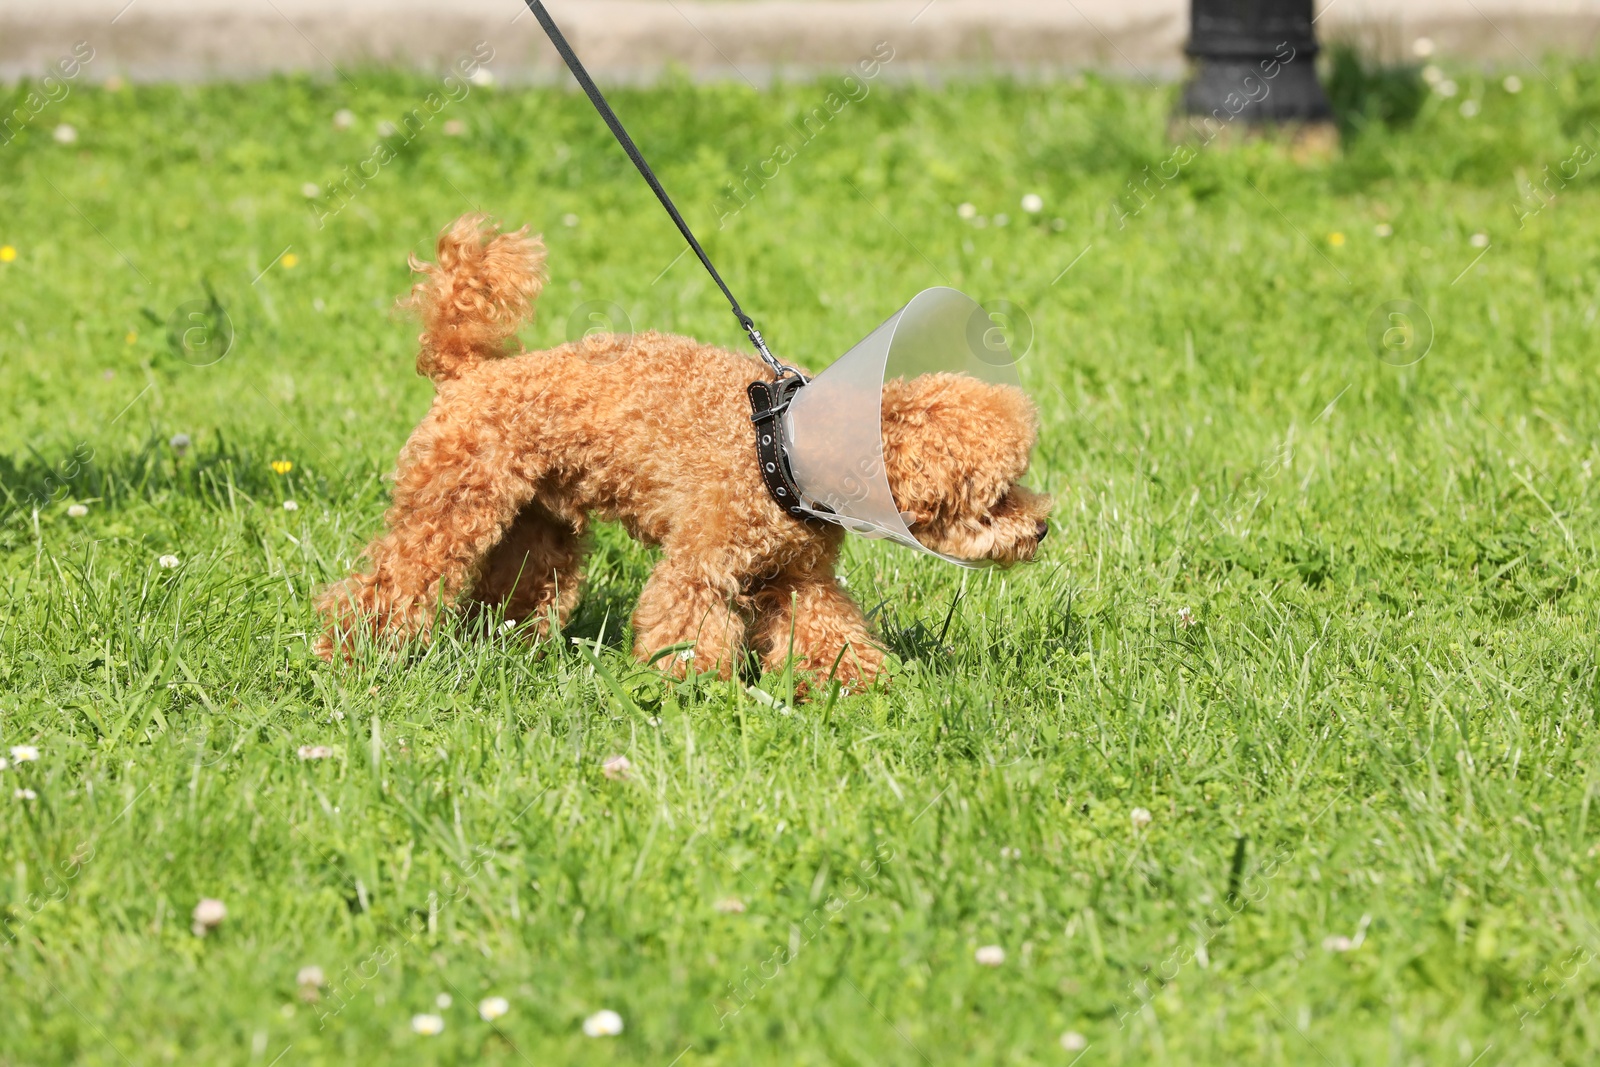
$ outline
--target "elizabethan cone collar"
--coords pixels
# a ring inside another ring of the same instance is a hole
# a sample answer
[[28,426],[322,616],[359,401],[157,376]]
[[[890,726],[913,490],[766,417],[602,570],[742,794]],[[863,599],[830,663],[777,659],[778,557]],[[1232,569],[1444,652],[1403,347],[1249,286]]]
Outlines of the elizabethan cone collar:
[[867,537],[888,539],[966,567],[980,564],[932,551],[915,537],[894,501],[886,471],[882,433],[882,394],[885,381],[936,373],[962,373],[993,384],[1020,386],[1013,359],[1002,333],[979,303],[953,288],[937,287],[924,290],[794,395],[783,418],[790,468],[808,512]]

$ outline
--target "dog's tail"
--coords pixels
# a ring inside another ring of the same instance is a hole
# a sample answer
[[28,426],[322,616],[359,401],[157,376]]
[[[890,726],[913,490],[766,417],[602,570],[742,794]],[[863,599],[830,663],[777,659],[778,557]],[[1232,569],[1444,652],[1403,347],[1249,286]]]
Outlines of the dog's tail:
[[436,263],[428,264],[411,257],[411,269],[426,276],[399,305],[417,311],[424,325],[417,362],[418,372],[437,381],[456,378],[478,361],[504,356],[513,348],[515,331],[532,314],[532,305],[545,282],[546,250],[540,237],[528,235],[527,227],[503,234],[482,214],[471,214],[462,217],[439,234]]

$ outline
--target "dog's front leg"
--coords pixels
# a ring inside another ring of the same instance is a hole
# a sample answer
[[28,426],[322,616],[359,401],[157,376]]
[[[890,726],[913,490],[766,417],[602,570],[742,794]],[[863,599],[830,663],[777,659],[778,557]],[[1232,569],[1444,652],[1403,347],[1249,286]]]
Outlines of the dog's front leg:
[[766,671],[782,671],[793,654],[796,669],[821,681],[831,675],[852,688],[872,682],[882,670],[884,654],[870,634],[867,623],[858,605],[840,588],[830,566],[818,566],[784,573],[764,585],[756,594],[756,639]]
[[655,569],[641,593],[634,617],[635,655],[647,662],[663,649],[680,644],[694,645],[656,665],[661,669],[682,678],[687,673],[690,660],[698,673],[712,673],[724,679],[730,677],[743,647],[746,625],[736,606],[740,582],[731,578],[720,580],[708,573],[703,561],[676,559],[670,553]]

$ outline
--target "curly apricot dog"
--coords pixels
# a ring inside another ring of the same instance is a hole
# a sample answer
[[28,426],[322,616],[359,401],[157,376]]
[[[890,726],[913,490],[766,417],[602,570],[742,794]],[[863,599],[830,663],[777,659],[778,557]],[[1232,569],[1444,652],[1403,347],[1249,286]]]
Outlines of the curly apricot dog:
[[[798,670],[857,684],[876,677],[884,660],[861,612],[837,584],[833,571],[844,533],[834,524],[791,518],[772,501],[759,474],[746,387],[773,374],[759,361],[684,338],[651,333],[591,337],[544,352],[516,352],[514,335],[544,283],[545,247],[525,230],[499,234],[480,216],[466,216],[440,234],[436,265],[411,264],[426,276],[405,302],[424,322],[417,368],[436,383],[436,400],[401,452],[387,531],[365,550],[369,567],[323,593],[318,605],[328,624],[317,651],[329,658],[359,631],[389,642],[427,636],[443,608],[458,602],[501,608],[509,621],[533,620],[538,632],[565,620],[578,598],[585,529],[592,519],[620,521],[633,537],[661,546],[665,554],[643,589],[634,618],[635,652],[643,660],[676,643],[693,643],[695,668],[729,676],[749,636],[768,668],[782,668],[792,653]],[[1019,485],[1035,436],[1035,411],[1021,391],[944,373],[887,383],[882,409],[886,472],[896,500],[924,544],[956,556],[1011,562],[1031,558],[1045,532],[1050,500]]]

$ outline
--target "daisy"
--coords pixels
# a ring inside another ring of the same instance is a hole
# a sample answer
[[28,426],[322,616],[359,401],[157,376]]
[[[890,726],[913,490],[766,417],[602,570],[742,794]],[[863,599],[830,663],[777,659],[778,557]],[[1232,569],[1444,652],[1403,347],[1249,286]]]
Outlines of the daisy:
[[14,797],[18,799],[27,800],[32,800],[37,799],[37,795],[34,790],[27,788],[19,788],[14,791]]
[[317,760],[329,758],[333,755],[333,751],[330,747],[323,745],[303,745],[298,748],[297,753],[302,760]]
[[470,81],[475,85],[482,87],[492,86],[495,81],[494,75],[487,67],[479,66],[470,76]]
[[991,967],[998,967],[1004,963],[1006,956],[1005,950],[1000,945],[987,945],[976,949],[974,960],[981,965]]
[[584,1020],[582,1027],[584,1033],[591,1037],[615,1036],[623,1032],[624,1024],[622,1018],[618,1013],[609,1009],[604,1009],[591,1015]]
[[78,131],[70,124],[62,123],[54,128],[53,137],[56,142],[63,145],[75,144],[78,139]]
[[969,202],[965,202],[958,206],[957,211],[958,217],[968,220],[974,218],[977,214],[977,210],[974,204]]
[[397,127],[391,122],[386,120],[379,123],[377,127],[377,132],[380,137],[389,137],[394,135],[397,131]]
[[317,988],[325,985],[325,977],[323,969],[316,965],[308,965],[297,971],[296,982],[297,986]]
[[453,1004],[453,999],[449,993],[442,992],[436,996],[435,1000],[436,1006],[442,1010],[447,1009]]
[[1506,76],[1502,83],[1503,88],[1507,93],[1514,94],[1519,93],[1523,87],[1522,80],[1515,74]]
[[290,499],[284,501],[282,506],[285,511],[297,511],[299,506],[296,501]]
[[492,1021],[506,1015],[509,1010],[509,1002],[505,997],[494,996],[483,999],[478,1006],[478,1013],[483,1021]]
[[1135,830],[1140,830],[1151,824],[1153,817],[1150,811],[1142,807],[1135,807],[1130,813],[1130,819]]
[[1430,37],[1422,36],[1415,39],[1412,43],[1412,53],[1419,58],[1427,58],[1433,55],[1436,50],[1435,42]]
[[1392,225],[1385,223],[1379,223],[1374,226],[1374,234],[1381,238],[1386,238],[1392,236],[1394,231]]
[[452,119],[443,124],[442,130],[445,135],[455,137],[462,136],[465,132],[466,128],[464,123],[458,119]]
[[444,1020],[440,1016],[433,1014],[415,1014],[411,1020],[411,1028],[415,1033],[425,1036],[436,1036],[444,1030]]
[[10,752],[12,760],[17,763],[37,761],[39,757],[39,749],[33,745],[17,745],[11,747]]
[[172,569],[177,567],[181,564],[178,556],[170,554],[164,554],[158,558],[158,564],[165,569]]
[[227,914],[226,906],[222,901],[211,898],[204,898],[196,905],[192,914],[192,929],[196,936],[204,936],[223,922]]
[[1470,99],[1462,102],[1459,109],[1461,115],[1466,118],[1473,118],[1479,113],[1480,107],[1478,101]]
[[1029,214],[1037,214],[1042,211],[1044,204],[1042,197],[1034,193],[1030,193],[1023,196],[1021,200],[1021,206],[1024,211]]
[[1335,935],[1324,938],[1323,948],[1331,952],[1342,953],[1350,951],[1355,947],[1352,939],[1346,936]]
[[607,779],[614,780],[627,780],[631,775],[632,763],[623,755],[613,755],[605,760],[602,765],[602,772]]
[[1489,235],[1482,232],[1474,234],[1470,239],[1471,246],[1477,248],[1486,248],[1490,243]]
[[1075,1031],[1065,1031],[1060,1038],[1060,1044],[1063,1049],[1070,1052],[1078,1052],[1086,1048],[1088,1043],[1084,1035]]
[[729,914],[737,914],[746,912],[746,906],[743,901],[735,897],[729,897],[718,900],[714,905],[714,909],[720,913]]
[[1459,88],[1456,82],[1450,79],[1446,79],[1439,82],[1435,88],[1440,95],[1448,98],[1457,95]]
[[332,123],[336,129],[343,130],[347,130],[354,126],[356,119],[354,112],[347,108],[341,108],[335,112],[332,118]]
[[574,213],[568,213],[562,216],[563,225],[569,228],[574,228],[579,225],[580,219],[578,215]]

